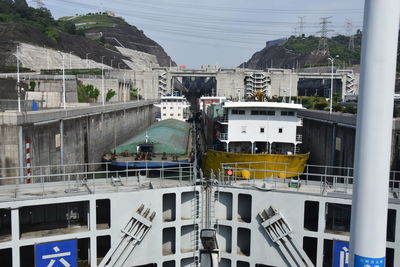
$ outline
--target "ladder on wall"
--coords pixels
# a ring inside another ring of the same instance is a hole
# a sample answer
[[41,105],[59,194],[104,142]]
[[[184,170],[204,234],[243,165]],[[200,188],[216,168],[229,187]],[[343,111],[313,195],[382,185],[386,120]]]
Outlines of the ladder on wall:
[[132,216],[129,221],[123,229],[121,229],[122,235],[120,240],[111,247],[109,251],[103,259],[99,265],[99,267],[114,266],[123,266],[126,261],[129,257],[135,248],[144,238],[152,226],[152,222],[156,214],[155,212],[150,213],[150,209],[145,207],[143,203]]
[[269,237],[278,247],[284,256],[286,260],[289,264],[289,266],[308,267],[314,267],[312,262],[304,251],[299,245],[296,239],[294,238],[292,229],[290,227],[283,216],[275,209],[272,206],[267,209],[265,209],[258,214],[261,220],[261,224]]
[[193,265],[194,267],[198,267],[199,265],[199,218],[201,218],[200,214],[201,210],[200,192],[197,188],[195,183],[193,186],[193,192],[194,192],[192,201],[191,202],[191,211],[193,222],[193,230],[191,234],[191,239],[193,254]]
[[211,222],[211,228],[212,228],[218,231],[218,221],[216,218],[216,213],[217,213],[216,209],[219,202],[219,193],[220,191],[219,184],[216,178],[216,175],[211,170],[210,189],[210,195],[211,199],[210,200],[210,213],[209,217]]

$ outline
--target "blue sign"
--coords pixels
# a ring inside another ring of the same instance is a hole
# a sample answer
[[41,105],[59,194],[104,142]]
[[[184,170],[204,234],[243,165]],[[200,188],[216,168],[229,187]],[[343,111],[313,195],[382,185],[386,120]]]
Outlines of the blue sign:
[[334,240],[333,249],[333,267],[348,267],[349,263],[349,242],[343,241]]
[[36,244],[35,249],[35,261],[36,267],[77,267],[77,240],[65,240],[67,241],[52,242],[50,243]]
[[385,265],[385,257],[379,258],[371,258],[355,255],[355,262],[354,266],[357,267],[384,267]]

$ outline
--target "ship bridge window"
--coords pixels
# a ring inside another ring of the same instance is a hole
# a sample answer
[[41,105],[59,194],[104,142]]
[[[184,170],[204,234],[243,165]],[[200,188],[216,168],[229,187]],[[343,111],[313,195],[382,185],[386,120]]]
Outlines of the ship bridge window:
[[294,111],[281,111],[281,116],[294,116],[295,115]]
[[351,206],[351,205],[340,204],[334,203],[326,203],[326,221],[325,230],[326,232],[342,234],[350,231]]
[[251,110],[251,115],[267,115],[267,111],[265,110]]
[[232,112],[233,115],[245,115],[245,110],[241,110],[233,109]]

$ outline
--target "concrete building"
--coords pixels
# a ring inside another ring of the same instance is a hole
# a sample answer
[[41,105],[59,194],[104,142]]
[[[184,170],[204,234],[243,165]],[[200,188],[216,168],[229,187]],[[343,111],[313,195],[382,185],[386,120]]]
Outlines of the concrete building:
[[220,141],[226,144],[226,151],[238,153],[262,153],[283,154],[296,153],[298,146],[301,142],[301,138],[298,136],[297,129],[301,125],[301,121],[297,116],[297,111],[304,108],[298,104],[263,102],[228,102],[224,104],[225,116],[219,122],[221,125],[221,131],[218,137]]
[[[276,96],[287,97],[301,95],[305,95],[303,91],[299,92],[299,83],[318,81],[323,84],[323,91],[318,93],[324,97],[329,96],[330,84],[332,76],[332,72],[298,72],[292,69],[276,69],[256,70],[236,68],[222,68],[205,66],[199,69],[160,68],[153,68],[158,74],[158,82],[153,85],[158,87],[160,95],[167,93],[173,93],[174,89],[173,79],[185,77],[208,77],[215,78],[216,82],[216,86],[215,91],[209,93],[217,96],[237,99],[251,95],[254,91],[259,90],[263,91],[268,96]],[[343,100],[358,94],[358,90],[359,74],[349,70],[336,69],[333,74],[334,86],[334,93],[339,95]],[[310,95],[312,90],[309,90],[307,95]]]

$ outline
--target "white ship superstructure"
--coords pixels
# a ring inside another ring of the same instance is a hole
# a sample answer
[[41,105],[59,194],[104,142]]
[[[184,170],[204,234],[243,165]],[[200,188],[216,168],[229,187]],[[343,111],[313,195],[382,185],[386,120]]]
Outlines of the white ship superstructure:
[[189,109],[190,105],[189,104],[184,96],[161,96],[160,100],[160,104],[159,104],[155,106],[160,107],[161,111],[161,115],[160,120],[171,119],[175,119],[179,120],[184,121],[188,119]]
[[301,119],[297,117],[297,110],[303,109],[301,104],[270,102],[226,102],[224,106],[224,117],[219,120],[221,127],[218,139],[225,144],[226,151],[229,152],[254,154],[261,153],[284,154],[292,154],[297,152],[301,143],[301,136],[298,132],[298,129],[301,125]]

